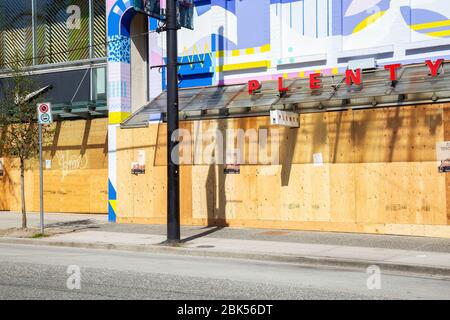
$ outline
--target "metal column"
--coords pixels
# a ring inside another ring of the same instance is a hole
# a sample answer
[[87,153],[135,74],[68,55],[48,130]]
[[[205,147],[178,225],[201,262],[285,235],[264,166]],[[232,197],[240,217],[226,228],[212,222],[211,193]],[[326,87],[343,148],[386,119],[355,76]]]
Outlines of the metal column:
[[44,209],[43,188],[43,167],[42,146],[42,124],[38,123],[39,145],[39,160],[40,180],[40,227],[41,235],[44,235]]
[[179,156],[177,152],[173,152],[178,144],[178,133],[175,137],[174,133],[177,133],[179,122],[178,87],[178,57],[177,34],[177,0],[168,0],[166,9],[167,25],[166,23],[167,39],[167,129],[168,145],[167,154],[168,158],[167,179],[168,183],[167,222],[167,243],[176,243],[180,241],[180,202],[179,179]]

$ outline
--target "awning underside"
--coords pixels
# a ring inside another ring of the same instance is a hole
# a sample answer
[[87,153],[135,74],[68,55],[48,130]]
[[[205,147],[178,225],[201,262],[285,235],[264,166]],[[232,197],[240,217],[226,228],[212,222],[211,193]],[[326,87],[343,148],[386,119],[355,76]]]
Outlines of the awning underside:
[[[405,66],[397,71],[398,81],[394,82],[390,81],[390,71],[382,69],[363,73],[361,86],[346,86],[344,75],[328,76],[322,77],[322,89],[310,90],[309,78],[285,79],[283,85],[290,89],[285,97],[280,97],[278,90],[278,81],[269,81],[263,83],[261,91],[253,95],[249,95],[247,84],[213,87],[179,89],[180,120],[187,120],[233,116],[251,116],[268,114],[269,110],[276,109],[296,110],[301,113],[340,110],[359,108],[370,108],[425,103],[450,101],[450,64],[444,64],[437,77],[431,78],[428,66],[423,64]],[[166,91],[155,98],[120,125],[124,128],[147,127],[152,114],[166,114]]]

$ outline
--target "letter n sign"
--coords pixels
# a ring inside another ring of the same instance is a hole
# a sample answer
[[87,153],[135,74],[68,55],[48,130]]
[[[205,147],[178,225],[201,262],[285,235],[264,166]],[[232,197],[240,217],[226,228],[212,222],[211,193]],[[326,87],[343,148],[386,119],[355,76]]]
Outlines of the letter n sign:
[[41,103],[37,105],[38,117],[38,123],[42,125],[48,125],[52,123],[53,121],[51,110],[51,104],[49,103]]

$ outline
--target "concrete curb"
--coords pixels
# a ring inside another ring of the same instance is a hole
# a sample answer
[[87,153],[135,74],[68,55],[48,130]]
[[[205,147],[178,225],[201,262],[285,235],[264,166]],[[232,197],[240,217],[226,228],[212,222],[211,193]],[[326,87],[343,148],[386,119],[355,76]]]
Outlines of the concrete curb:
[[171,254],[223,258],[245,259],[249,260],[291,263],[313,267],[327,267],[364,270],[371,265],[377,265],[383,271],[401,273],[416,274],[424,276],[433,276],[450,278],[450,268],[398,263],[387,263],[378,261],[366,260],[354,260],[341,258],[305,256],[298,256],[278,254],[251,253],[245,252],[221,251],[216,251],[178,246],[180,247],[174,247],[163,245],[131,245],[123,244],[91,243],[60,241],[51,241],[43,239],[11,238],[5,237],[0,239],[0,243],[5,244],[35,245],[42,246],[67,247],[76,248],[99,249],[166,254]]

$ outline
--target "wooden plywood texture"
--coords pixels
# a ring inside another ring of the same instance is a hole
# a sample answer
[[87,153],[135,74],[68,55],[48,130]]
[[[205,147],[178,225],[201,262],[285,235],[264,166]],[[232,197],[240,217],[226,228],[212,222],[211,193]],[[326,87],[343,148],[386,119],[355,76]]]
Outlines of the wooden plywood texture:
[[[444,134],[444,140],[446,141],[450,141],[450,105],[442,105],[443,109],[443,114]],[[447,174],[445,178],[446,190],[446,199],[448,204],[450,204],[450,175]],[[450,225],[450,205],[447,205],[446,211],[447,213],[447,224]]]
[[[97,119],[95,120],[85,120],[58,122],[54,124],[54,133],[48,140],[43,148],[44,170],[44,209],[49,212],[107,213],[107,196],[108,174],[107,151],[107,119]],[[25,184],[26,207],[28,211],[39,211],[39,174],[38,159],[26,161]],[[18,159],[10,159],[7,171],[9,183],[7,195],[10,210],[19,211],[21,207],[20,196],[20,171]],[[50,168],[45,167],[45,160],[50,161]]]
[[3,164],[3,176],[0,176],[0,211],[8,211],[10,208],[9,190],[10,184],[9,179],[10,181],[9,172],[9,163],[8,159],[4,158],[0,158]]
[[[149,211],[153,213],[153,217],[163,218],[165,216],[166,194],[166,172],[165,168],[162,164],[166,161],[166,141],[164,132],[160,126],[156,125],[146,129],[126,130],[122,130],[118,129],[117,148],[117,192],[119,198],[117,202],[117,217],[129,217],[138,218],[142,217]],[[141,151],[145,153],[146,166],[144,175],[131,175],[131,164],[138,161],[138,153]]]
[[[195,163],[181,165],[181,184],[182,222],[188,224],[224,224],[238,226],[356,232],[432,235],[449,233],[449,175],[438,173],[436,158],[436,143],[450,138],[450,118],[447,104],[428,105],[301,115],[299,129],[270,127],[269,117],[211,120],[182,122],[182,128],[191,134],[187,144],[191,150],[182,154]],[[165,222],[166,206],[166,126],[162,124],[143,129],[117,130],[118,148],[118,222]],[[222,142],[231,149],[237,149],[240,140],[236,136],[227,135],[227,131],[242,129],[245,133],[244,144],[240,151],[245,157],[245,163],[241,165],[239,174],[224,174],[224,164],[208,164],[211,156],[220,157],[218,146]],[[145,149],[147,153],[146,174],[141,176],[131,176],[129,167],[139,149]],[[271,135],[276,131],[279,138],[277,163],[270,164],[263,160],[274,156],[272,149],[277,138]],[[262,147],[260,132],[268,130],[268,143]],[[221,138],[207,133],[217,129],[222,133]],[[258,156],[257,164],[251,161],[254,155]],[[256,147],[250,144],[256,140]]]

